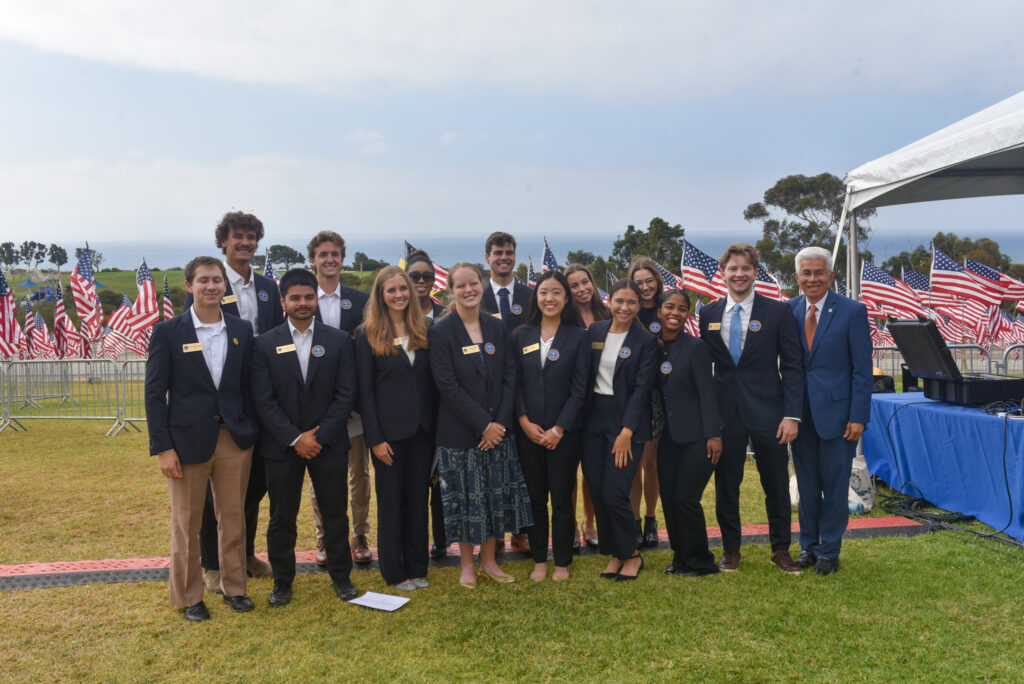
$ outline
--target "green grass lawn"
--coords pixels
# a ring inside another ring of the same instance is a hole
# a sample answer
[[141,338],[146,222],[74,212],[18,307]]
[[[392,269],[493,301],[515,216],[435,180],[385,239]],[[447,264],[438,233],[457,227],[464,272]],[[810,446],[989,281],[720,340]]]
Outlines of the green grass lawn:
[[[293,604],[273,611],[265,604],[273,582],[251,579],[250,592],[258,607],[252,613],[234,614],[213,595],[207,599],[214,619],[200,625],[188,624],[166,601],[166,584],[156,582],[0,592],[0,648],[4,680],[337,681],[354,677],[374,681],[462,681],[711,680],[722,681],[817,680],[821,681],[1019,679],[1020,592],[1024,554],[940,533],[913,537],[846,541],[838,575],[787,577],[768,564],[768,547],[744,546],[741,572],[696,579],[664,576],[661,571],[670,560],[668,551],[646,553],[647,567],[636,582],[614,583],[596,577],[606,561],[593,555],[576,558],[569,583],[530,583],[530,560],[506,563],[518,582],[507,586],[484,581],[475,592],[459,588],[457,568],[430,569],[431,588],[411,593],[412,602],[394,614],[347,606],[334,597],[325,574],[297,576]],[[167,488],[139,433],[103,438],[105,426],[84,422],[32,422],[28,433],[0,433],[0,482],[5,483],[0,515],[0,563],[166,555],[169,549]],[[744,523],[765,522],[756,473],[748,468],[742,494]],[[298,548],[313,548],[312,517],[306,504],[300,514]],[[359,589],[390,592],[374,570],[353,575]],[[264,509],[256,544],[264,550],[267,513]],[[713,525],[713,493],[704,504]]]

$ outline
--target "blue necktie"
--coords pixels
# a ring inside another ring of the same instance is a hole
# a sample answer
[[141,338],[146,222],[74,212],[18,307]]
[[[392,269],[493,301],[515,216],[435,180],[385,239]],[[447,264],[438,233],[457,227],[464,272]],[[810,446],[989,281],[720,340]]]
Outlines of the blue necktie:
[[730,326],[729,353],[737,366],[741,355],[741,343],[742,325],[741,312],[742,308],[740,305],[736,305],[733,310]]
[[499,311],[506,328],[511,324],[511,311],[509,299],[509,292],[505,287],[499,288]]

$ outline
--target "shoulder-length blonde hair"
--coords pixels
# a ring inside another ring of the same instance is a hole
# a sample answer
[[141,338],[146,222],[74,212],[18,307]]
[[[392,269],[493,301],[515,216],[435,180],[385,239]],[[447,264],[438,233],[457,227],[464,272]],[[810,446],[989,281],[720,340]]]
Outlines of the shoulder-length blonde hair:
[[424,349],[428,347],[426,322],[424,317],[419,310],[419,305],[412,280],[404,270],[396,266],[387,266],[379,271],[375,279],[364,313],[364,321],[361,326],[372,350],[378,356],[388,356],[396,354],[398,349],[394,342],[396,334],[384,297],[384,283],[395,276],[400,276],[405,280],[409,290],[409,303],[403,313],[405,325],[408,332],[410,350]]
[[449,313],[456,312],[457,306],[454,294],[454,275],[458,270],[468,269],[477,275],[478,280],[483,284],[483,278],[480,270],[476,265],[468,262],[460,262],[455,264],[448,269],[448,274],[449,289],[452,294],[452,298],[449,307]]

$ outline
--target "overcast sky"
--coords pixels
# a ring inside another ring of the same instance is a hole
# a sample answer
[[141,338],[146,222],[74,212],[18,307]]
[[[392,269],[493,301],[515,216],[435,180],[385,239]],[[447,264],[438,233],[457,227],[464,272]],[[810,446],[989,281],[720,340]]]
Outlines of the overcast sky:
[[[695,242],[712,233],[756,240],[756,229],[742,220],[743,209],[784,174],[844,173],[1021,90],[1023,4],[1019,2],[599,2],[337,2],[248,2],[102,0],[30,3],[0,0],[0,125],[6,133],[0,152],[0,240],[43,239],[47,241],[200,239],[206,242],[223,212],[238,208],[261,216],[273,241],[301,243],[312,231],[333,227],[355,243],[360,236],[482,235],[494,229],[537,235],[615,235],[656,215],[683,225]],[[874,221],[876,253],[911,236],[950,230],[975,237],[1019,234],[1024,199],[1012,197],[882,209]]]

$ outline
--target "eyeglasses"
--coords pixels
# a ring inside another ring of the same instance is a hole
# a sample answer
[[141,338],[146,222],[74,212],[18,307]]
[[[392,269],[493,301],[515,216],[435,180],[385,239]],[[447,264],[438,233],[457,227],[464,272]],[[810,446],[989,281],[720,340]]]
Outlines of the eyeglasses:
[[819,278],[823,278],[828,276],[828,272],[821,270],[813,271],[803,270],[798,274],[802,277],[807,278],[812,277]]
[[435,278],[435,273],[428,271],[426,272],[411,272],[407,275],[415,282],[424,281],[429,282],[433,282]]
[[643,280],[634,280],[634,284],[639,287],[648,286],[652,286],[656,285],[657,281],[654,277]]

